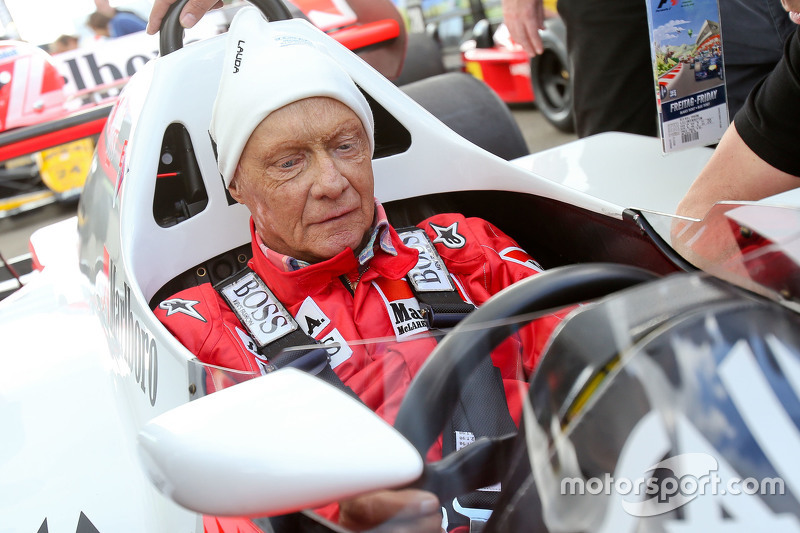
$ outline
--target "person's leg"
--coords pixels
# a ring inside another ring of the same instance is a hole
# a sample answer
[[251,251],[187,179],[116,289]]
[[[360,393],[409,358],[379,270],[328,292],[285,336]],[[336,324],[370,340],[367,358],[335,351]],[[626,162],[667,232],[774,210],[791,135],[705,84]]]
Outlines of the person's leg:
[[593,1],[579,0],[559,0],[557,6],[567,28],[567,47],[571,58],[574,102],[577,134],[581,137],[607,131],[620,131],[653,136],[658,136],[658,126],[654,79],[650,48],[650,40],[645,2],[638,0]]

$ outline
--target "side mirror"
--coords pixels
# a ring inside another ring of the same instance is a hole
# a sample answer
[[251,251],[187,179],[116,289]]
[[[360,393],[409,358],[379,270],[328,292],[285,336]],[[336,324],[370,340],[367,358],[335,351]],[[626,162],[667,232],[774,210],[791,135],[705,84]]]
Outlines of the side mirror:
[[234,386],[175,408],[155,418],[140,431],[138,438],[141,459],[151,480],[160,491],[181,505],[198,513],[222,516],[270,516],[312,508],[374,490],[404,486],[419,478],[423,470],[423,459],[409,442],[368,408],[341,391],[302,371],[287,368]]

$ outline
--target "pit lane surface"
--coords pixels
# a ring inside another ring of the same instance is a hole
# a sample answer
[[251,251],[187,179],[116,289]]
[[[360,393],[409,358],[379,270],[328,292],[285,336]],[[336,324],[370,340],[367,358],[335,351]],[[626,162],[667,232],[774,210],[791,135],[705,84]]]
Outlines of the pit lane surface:
[[[75,215],[77,202],[70,202],[63,204],[54,204],[50,205],[0,220],[0,252],[8,261],[28,253],[28,240],[34,231],[42,227],[65,219]],[[533,153],[557,146],[576,139],[576,135],[562,133],[547,122],[533,105],[520,105],[510,106],[530,150]]]

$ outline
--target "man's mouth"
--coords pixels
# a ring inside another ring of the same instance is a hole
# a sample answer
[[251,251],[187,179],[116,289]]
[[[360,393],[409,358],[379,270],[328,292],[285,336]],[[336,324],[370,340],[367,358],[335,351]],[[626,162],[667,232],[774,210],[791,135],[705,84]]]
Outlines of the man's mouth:
[[325,216],[319,223],[324,223],[333,222],[346,217],[354,211],[355,211],[355,208],[343,208],[335,211]]

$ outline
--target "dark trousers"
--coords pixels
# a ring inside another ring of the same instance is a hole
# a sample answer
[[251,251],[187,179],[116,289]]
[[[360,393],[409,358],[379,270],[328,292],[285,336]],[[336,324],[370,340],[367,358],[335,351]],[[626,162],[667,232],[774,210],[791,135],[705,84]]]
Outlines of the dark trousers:
[[557,8],[567,27],[567,47],[572,65],[573,96],[577,135],[581,137],[608,131],[619,131],[654,136],[658,135],[658,128],[654,78],[650,50],[646,6],[644,0],[558,0]]

